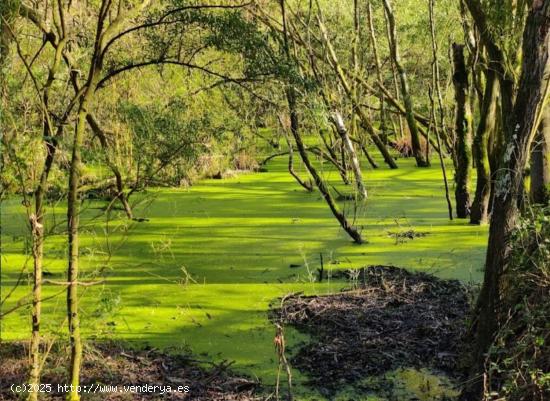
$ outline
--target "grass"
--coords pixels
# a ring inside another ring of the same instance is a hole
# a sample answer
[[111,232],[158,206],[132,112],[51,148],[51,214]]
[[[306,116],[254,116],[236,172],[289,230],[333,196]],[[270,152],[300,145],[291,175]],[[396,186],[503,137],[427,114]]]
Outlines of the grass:
[[[268,384],[274,382],[276,364],[272,341],[274,331],[265,314],[271,301],[288,292],[324,293],[341,289],[342,282],[315,283],[311,280],[320,264],[319,255],[323,253],[326,268],[344,269],[376,264],[389,264],[430,272],[442,277],[476,282],[480,280],[488,229],[470,225],[464,220],[448,221],[440,169],[416,169],[412,160],[399,160],[399,170],[380,169],[364,171],[370,198],[359,211],[357,222],[369,243],[360,246],[353,244],[340,228],[318,193],[305,193],[287,173],[285,158],[277,158],[268,165],[269,172],[242,175],[227,180],[205,180],[188,189],[154,189],[143,195],[135,213],[150,220],[140,223],[127,223],[121,215],[109,221],[101,212],[102,202],[86,201],[83,216],[82,255],[82,275],[89,280],[107,279],[104,283],[82,289],[82,318],[84,335],[89,338],[113,338],[163,348],[187,347],[206,358],[234,360],[236,369],[261,378]],[[23,282],[3,306],[4,311],[29,292],[32,264],[28,257],[24,211],[18,200],[12,199],[2,203],[2,297],[6,296],[15,283],[22,267],[26,266]],[[52,274],[50,280],[64,280],[65,237],[62,206],[49,215],[51,228],[54,216],[57,223],[56,234],[47,238],[45,270]],[[66,337],[63,317],[65,303],[63,287],[46,283],[44,290],[45,296],[59,295],[46,301],[43,313],[43,332]],[[1,321],[3,340],[28,339],[30,327],[29,307],[23,307]],[[397,244],[387,232],[411,230],[426,232],[427,236]],[[337,173],[326,170],[323,175],[341,190],[350,190],[339,184]],[[291,331],[291,343],[295,344],[302,337]],[[351,205],[340,204],[351,213]]]

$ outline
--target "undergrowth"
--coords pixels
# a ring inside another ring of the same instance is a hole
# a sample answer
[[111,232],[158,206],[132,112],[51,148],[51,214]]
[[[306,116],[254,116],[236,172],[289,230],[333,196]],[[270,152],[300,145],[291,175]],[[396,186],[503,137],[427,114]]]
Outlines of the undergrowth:
[[534,401],[550,400],[550,208],[534,210],[529,216],[522,219],[515,232],[513,239],[512,268],[506,274],[506,281],[509,285],[504,302],[504,309],[509,319],[499,333],[489,354],[486,368],[487,382],[485,392],[485,400]]

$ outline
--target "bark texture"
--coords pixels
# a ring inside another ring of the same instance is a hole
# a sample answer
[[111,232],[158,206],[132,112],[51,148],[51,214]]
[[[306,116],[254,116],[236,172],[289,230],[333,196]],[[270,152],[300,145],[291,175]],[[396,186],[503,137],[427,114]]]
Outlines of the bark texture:
[[[284,130],[284,135],[287,142],[288,148],[288,170],[292,177],[297,181],[299,185],[303,187],[306,191],[311,192],[313,191],[313,186],[310,180],[306,181],[303,181],[298,174],[294,171],[294,154],[292,142],[286,130],[286,128],[282,118],[279,115],[279,120],[283,130]],[[298,127],[295,127],[290,130],[298,129]],[[297,120],[294,120],[294,123],[297,123]]]
[[[528,159],[531,143],[537,128],[537,120],[540,116],[548,80],[550,29],[550,1],[534,1],[530,9],[524,29],[522,53],[523,57],[521,74],[512,114],[504,122],[505,147],[496,179],[493,210],[491,221],[483,285],[478,299],[475,353],[478,374],[483,371],[484,356],[491,344],[497,331],[506,317],[502,315],[501,302],[505,296],[507,287],[513,283],[504,283],[503,273],[507,271],[510,262],[511,244],[511,236],[515,228],[518,214],[517,202],[521,189],[523,172]],[[478,385],[478,391],[468,398],[478,400],[482,385]]]
[[85,129],[87,110],[87,101],[84,99],[81,103],[79,110],[77,123],[75,131],[69,176],[69,185],[67,215],[68,227],[68,232],[69,260],[67,272],[67,279],[68,283],[67,292],[67,314],[69,330],[71,364],[70,365],[70,382],[74,390],[67,395],[68,401],[77,401],[81,398],[76,390],[79,386],[80,372],[82,357],[82,345],[80,333],[80,320],[78,304],[79,249],[79,233],[80,199],[78,190],[80,181],[81,160],[81,150]]
[[550,198],[550,107],[546,106],[544,111],[536,138],[532,148],[531,161],[531,168],[530,172],[531,178],[530,193],[531,201],[536,204],[548,205]]
[[483,224],[488,221],[489,205],[491,190],[491,169],[488,149],[490,137],[495,135],[496,123],[498,116],[498,82],[493,71],[488,69],[486,76],[486,82],[481,109],[481,113],[473,145],[473,155],[475,159],[475,164],[477,172],[477,177],[475,194],[470,213],[470,224]]
[[456,213],[458,218],[465,218],[469,216],[470,212],[470,169],[472,157],[472,117],[469,93],[469,82],[468,71],[464,57],[464,46],[459,44],[454,43],[452,47],[454,68],[453,81],[455,92],[456,113],[455,117],[456,157],[455,190]]
[[334,124],[339,135],[346,150],[349,155],[351,163],[351,167],[355,177],[356,188],[360,199],[367,199],[367,190],[364,183],[360,166],[359,159],[356,152],[353,144],[349,136],[342,117],[339,112],[336,112],[333,117]]

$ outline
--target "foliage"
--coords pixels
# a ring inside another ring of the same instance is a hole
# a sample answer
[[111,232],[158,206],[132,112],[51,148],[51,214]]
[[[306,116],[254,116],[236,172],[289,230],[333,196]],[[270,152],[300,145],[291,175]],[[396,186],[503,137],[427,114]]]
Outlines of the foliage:
[[135,152],[135,161],[138,175],[148,182],[142,184],[165,182],[175,184],[185,178],[186,167],[192,164],[193,159],[200,150],[205,150],[199,138],[209,122],[206,116],[199,116],[186,122],[177,116],[186,112],[187,106],[179,99],[174,99],[166,104],[151,104],[142,106],[123,102],[119,107],[119,114],[124,116],[129,128],[133,133],[133,148],[140,151]]
[[29,82],[17,80],[8,75],[2,82],[0,92],[2,96],[0,106],[1,148],[2,167],[0,171],[0,186],[3,194],[21,194],[27,191],[32,191],[39,174],[38,166],[42,163],[43,156],[41,138],[41,127],[40,116],[35,107],[35,100],[24,95],[25,91],[29,89]]
[[529,2],[525,0],[513,1],[508,0],[504,1],[484,0],[482,3],[488,19],[488,28],[493,37],[504,53],[507,65],[511,74],[515,74],[518,61],[522,60],[518,53],[521,46],[523,28],[527,14],[527,7]]
[[550,395],[550,245],[550,209],[533,210],[530,216],[523,218],[515,231],[512,243],[514,251],[512,257],[511,270],[507,272],[505,278],[509,284],[503,309],[508,317],[506,325],[501,329],[488,356],[487,369],[490,387],[486,389],[486,399],[498,398],[513,401],[547,400]]

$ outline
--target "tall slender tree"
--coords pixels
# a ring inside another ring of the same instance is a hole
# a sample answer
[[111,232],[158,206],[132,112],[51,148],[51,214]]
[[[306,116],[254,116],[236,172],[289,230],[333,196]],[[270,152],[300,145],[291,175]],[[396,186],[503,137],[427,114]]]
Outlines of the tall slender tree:
[[475,224],[483,224],[488,222],[489,203],[492,185],[491,184],[491,168],[489,156],[489,138],[495,135],[495,131],[497,126],[499,93],[498,86],[498,81],[493,70],[489,68],[486,72],[486,80],[480,116],[475,137],[473,143],[473,156],[475,160],[477,175],[475,194],[470,211],[470,223]]
[[[370,0],[367,0],[367,20],[369,31],[369,37],[375,64],[377,80],[382,83],[384,82],[381,63],[380,58],[377,38],[374,23],[373,12],[372,5]],[[380,124],[382,133],[385,135],[386,129],[386,122],[387,118],[386,114],[386,102],[384,98],[384,93],[380,90],[379,96],[380,118]]]
[[401,93],[403,97],[406,113],[406,118],[411,137],[412,150],[418,167],[428,167],[429,165],[423,153],[420,140],[420,136],[417,122],[414,116],[414,107],[412,97],[410,93],[409,85],[406,71],[401,60],[398,41],[396,24],[394,12],[390,0],[383,0],[385,10],[388,22],[389,30],[389,42],[391,56],[398,72],[401,87]]
[[468,73],[464,56],[464,46],[459,44],[454,43],[452,46],[454,71],[453,80],[455,91],[456,112],[455,119],[456,154],[455,191],[456,209],[457,217],[462,218],[468,217],[470,213],[470,180],[472,144],[472,116],[469,93],[470,89]]
[[[438,109],[439,113],[436,112],[433,90],[430,91],[430,95],[431,111],[434,131],[437,143],[437,151],[443,178],[449,219],[453,221],[453,209],[451,200],[447,175],[447,171],[443,155],[443,149],[441,142],[440,128],[438,126],[438,121],[441,129],[445,129],[445,112],[443,104],[443,99],[440,81],[440,73],[438,49],[436,34],[435,5],[435,0],[430,0],[428,5],[429,11],[430,30],[432,45],[432,78],[433,84],[438,100]],[[436,116],[438,113],[439,119]],[[427,140],[427,145],[430,143]]]

